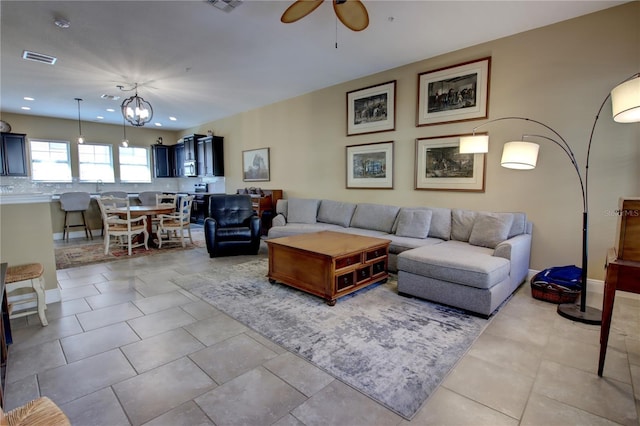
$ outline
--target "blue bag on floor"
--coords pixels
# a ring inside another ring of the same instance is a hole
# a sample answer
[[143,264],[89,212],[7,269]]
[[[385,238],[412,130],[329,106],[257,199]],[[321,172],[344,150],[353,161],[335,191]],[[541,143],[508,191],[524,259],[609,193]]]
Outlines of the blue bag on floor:
[[549,282],[573,290],[581,290],[582,286],[581,279],[582,269],[574,265],[563,266],[553,267],[546,269],[535,276],[535,281]]

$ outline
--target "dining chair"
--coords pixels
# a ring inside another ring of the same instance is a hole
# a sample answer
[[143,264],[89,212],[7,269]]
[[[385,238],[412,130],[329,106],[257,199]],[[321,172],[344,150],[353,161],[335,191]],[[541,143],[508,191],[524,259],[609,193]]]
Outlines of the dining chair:
[[[147,221],[146,216],[131,217],[130,203],[129,198],[122,199],[113,197],[101,197],[97,199],[101,211],[104,227],[105,255],[108,254],[111,243],[111,238],[116,237],[120,245],[124,245],[125,239],[128,250],[128,255],[131,256],[133,248],[144,246],[148,251],[148,240]],[[134,237],[143,234],[143,240],[139,242],[134,241]],[[124,203],[123,207],[119,206]]]
[[[113,197],[123,199],[128,198],[128,193],[124,191],[105,191],[100,194],[100,197]],[[103,223],[101,231],[101,235],[104,235],[104,225]],[[122,207],[125,205],[120,205],[117,207]]]
[[[91,230],[86,221],[85,212],[89,207],[92,198],[88,192],[68,192],[60,194],[60,200],[61,208],[65,213],[64,222],[63,239],[69,240],[69,229],[75,227],[83,227],[87,238],[93,238]],[[82,223],[70,224],[69,221],[69,213],[81,213]]]
[[160,191],[143,191],[138,193],[138,198],[142,206],[155,206],[157,202],[157,195],[163,193]]
[[[193,240],[191,232],[190,223],[191,210],[194,197],[192,196],[182,196],[179,201],[177,210],[175,213],[166,215],[158,215],[159,222],[158,227],[158,245],[160,249],[163,243],[172,242],[180,242],[183,248],[185,245],[184,233],[186,229],[190,241],[193,245]],[[167,236],[163,241],[163,234]]]
[[[173,209],[177,211],[177,204],[179,196],[174,193],[156,193],[156,199],[155,206],[165,206],[169,207],[170,205]],[[152,228],[155,232],[159,227],[159,222],[160,220],[158,216],[154,216],[151,218],[152,222]]]

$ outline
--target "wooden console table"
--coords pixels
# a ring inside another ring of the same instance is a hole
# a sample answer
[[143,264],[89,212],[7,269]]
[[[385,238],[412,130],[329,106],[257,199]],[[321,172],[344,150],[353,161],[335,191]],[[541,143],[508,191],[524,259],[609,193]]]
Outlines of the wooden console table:
[[605,281],[601,332],[600,337],[600,352],[598,370],[598,375],[602,377],[607,347],[616,290],[626,291],[634,293],[640,294],[640,262],[627,260],[618,259],[616,250],[612,248],[608,250]]

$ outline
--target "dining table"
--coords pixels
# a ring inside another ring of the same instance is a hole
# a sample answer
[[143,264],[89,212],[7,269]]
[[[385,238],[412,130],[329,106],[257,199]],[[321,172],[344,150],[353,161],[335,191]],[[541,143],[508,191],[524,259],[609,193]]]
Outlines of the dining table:
[[175,213],[176,207],[172,205],[159,205],[151,206],[139,205],[129,206],[127,211],[127,207],[118,207],[110,211],[120,215],[126,215],[129,210],[131,218],[143,216],[147,217],[146,225],[148,234],[148,245],[155,247],[157,246],[154,242],[152,226],[152,217],[158,215]]

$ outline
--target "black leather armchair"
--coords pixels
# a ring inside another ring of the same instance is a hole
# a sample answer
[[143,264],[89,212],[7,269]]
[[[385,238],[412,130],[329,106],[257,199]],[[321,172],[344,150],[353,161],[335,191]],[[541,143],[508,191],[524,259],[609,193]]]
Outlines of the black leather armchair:
[[208,216],[205,220],[204,228],[207,251],[211,257],[245,254],[257,254],[260,245],[261,225],[260,218],[253,212],[251,195],[213,195],[209,197]]

